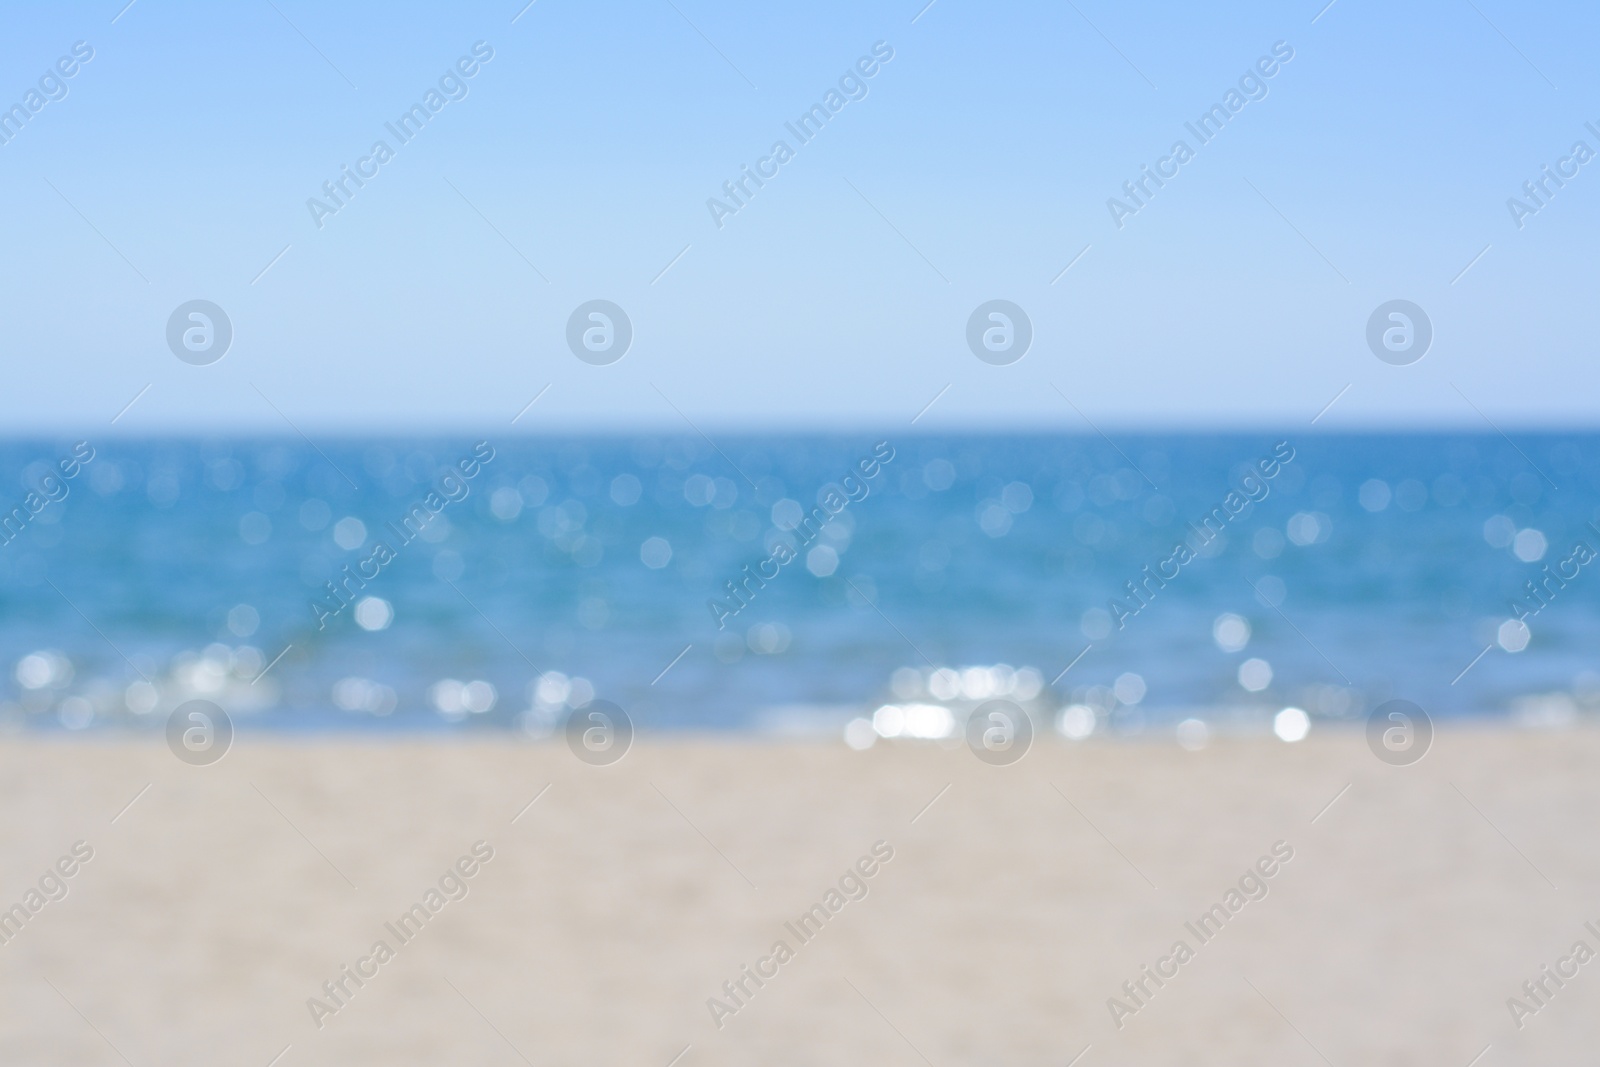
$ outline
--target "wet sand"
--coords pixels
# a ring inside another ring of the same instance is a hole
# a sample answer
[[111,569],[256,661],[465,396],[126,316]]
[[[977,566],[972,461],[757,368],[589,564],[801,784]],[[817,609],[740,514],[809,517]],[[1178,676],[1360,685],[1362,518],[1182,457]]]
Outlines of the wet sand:
[[1600,961],[1583,966],[1517,1027],[1506,1002],[1581,939],[1600,951],[1600,870],[1600,733],[1443,732],[1421,764],[1395,769],[1372,757],[1359,733],[1319,732],[1303,744],[1225,740],[1195,754],[1167,744],[1039,742],[1019,765],[992,768],[960,748],[641,739],[617,766],[587,767],[558,743],[242,739],[220,764],[187,767],[159,744],[12,740],[0,744],[0,908],[41,902],[0,949],[0,1062],[87,1065],[302,1065],[639,1064],[903,1064],[1167,1064],[1410,1064],[1489,1065],[1588,1062],[1600,1041]]

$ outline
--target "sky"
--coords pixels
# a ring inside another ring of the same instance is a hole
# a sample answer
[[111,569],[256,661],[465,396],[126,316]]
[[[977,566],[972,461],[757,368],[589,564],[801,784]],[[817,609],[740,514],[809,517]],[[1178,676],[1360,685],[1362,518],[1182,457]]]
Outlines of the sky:
[[[0,107],[24,106],[0,147],[0,192],[9,208],[0,274],[8,351],[0,434],[592,432],[863,428],[945,430],[1309,426],[1320,429],[1592,426],[1600,412],[1593,232],[1600,217],[1600,162],[1576,162],[1575,141],[1600,152],[1600,77],[1588,53],[1600,10],[1566,1],[1531,10],[1504,0],[1117,5],[1105,1],[722,4],[699,0],[316,5],[303,0],[248,0],[228,5],[116,0],[9,11],[0,41]],[[967,342],[969,317],[989,300],[1010,300],[1032,325],[1028,352],[1004,366],[978,359]],[[1434,335],[1421,360],[1393,366],[1368,347],[1367,320],[1392,299],[1420,306]],[[193,299],[221,307],[233,334],[225,355],[204,366],[178,358],[168,340],[168,319]],[[581,360],[568,344],[568,318],[595,299],[626,313],[632,343],[613,363]],[[1240,109],[1204,144],[1188,127],[1244,79]],[[804,143],[787,126],[843,85],[825,127]],[[405,142],[388,128],[433,89],[440,108]],[[1148,165],[1177,171],[1135,206],[1122,188]],[[345,167],[375,170],[341,205],[322,190]],[[777,172],[736,205],[723,184],[758,166]],[[1547,165],[1577,172],[1533,202],[1522,190]]]

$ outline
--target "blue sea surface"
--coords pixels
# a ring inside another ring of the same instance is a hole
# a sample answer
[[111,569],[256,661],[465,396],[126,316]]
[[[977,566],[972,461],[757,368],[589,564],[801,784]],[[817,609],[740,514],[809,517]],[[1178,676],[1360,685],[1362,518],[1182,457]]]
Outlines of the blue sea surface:
[[[413,731],[548,730],[565,709],[594,695],[625,707],[641,728],[743,731],[827,729],[893,700],[951,702],[1012,693],[1050,714],[1072,703],[1094,708],[1098,729],[1131,735],[1193,717],[1248,725],[1292,704],[1318,719],[1354,719],[1384,700],[1402,696],[1445,718],[1592,709],[1600,699],[1600,568],[1570,562],[1577,541],[1600,550],[1600,437],[1590,434],[1366,434],[1292,432],[1075,435],[750,435],[463,439],[237,438],[89,441],[94,458],[62,479],[74,440],[0,444],[0,507],[11,515],[0,557],[0,724],[32,730],[158,729],[176,703],[201,695],[257,728]],[[1508,626],[1519,603],[1538,614]]]

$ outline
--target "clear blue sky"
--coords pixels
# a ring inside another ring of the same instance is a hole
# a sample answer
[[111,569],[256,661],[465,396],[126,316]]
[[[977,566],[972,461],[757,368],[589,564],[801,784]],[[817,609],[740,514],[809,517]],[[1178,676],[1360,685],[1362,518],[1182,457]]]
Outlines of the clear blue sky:
[[[907,3],[720,4],[702,0],[577,4],[561,0],[495,3],[322,5],[296,0],[212,4],[116,0],[8,11],[0,41],[0,104],[17,103],[80,40],[95,53],[0,151],[6,223],[3,433],[285,431],[273,404],[307,432],[500,428],[548,384],[518,430],[686,428],[672,404],[702,427],[903,425],[948,384],[918,428],[1085,426],[1050,383],[1099,424],[1131,426],[1301,424],[1351,384],[1319,426],[1483,424],[1462,393],[1500,425],[1593,424],[1600,406],[1594,233],[1600,218],[1600,160],[1588,164],[1518,230],[1505,202],[1583,139],[1600,152],[1596,8],[1566,1],[1532,9],[1503,0],[1310,4]],[[1420,303],[1435,323],[1433,350],[1409,368],[1379,363],[1362,340],[1368,313],[1392,297]],[[980,363],[963,341],[969,312],[993,297],[1016,301],[1034,320],[1032,351],[1008,368]],[[568,313],[594,297],[618,302],[634,321],[633,349],[611,367],[580,363],[563,340]],[[228,311],[236,338],[222,362],[199,368],[174,359],[163,336],[172,309],[200,297]],[[495,53],[407,145],[385,129],[480,40]],[[1206,146],[1185,130],[1281,40],[1295,54]],[[785,130],[881,40],[895,53],[808,145]],[[781,138],[796,155],[720,230],[705,202]],[[1106,202],[1182,138],[1196,156],[1119,230]],[[341,211],[316,227],[306,201],[383,138],[396,153]],[[152,386],[113,429],[106,424],[146,384]]]

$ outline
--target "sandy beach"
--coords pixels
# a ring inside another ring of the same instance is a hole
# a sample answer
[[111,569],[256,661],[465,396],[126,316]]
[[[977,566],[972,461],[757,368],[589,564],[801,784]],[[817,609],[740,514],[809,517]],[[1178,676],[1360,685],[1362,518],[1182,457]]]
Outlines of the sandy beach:
[[[1448,1064],[1576,1063],[1591,1058],[1600,1034],[1600,966],[1570,962],[1576,941],[1600,949],[1600,860],[1593,845],[1600,733],[1442,732],[1421,764],[1397,769],[1374,759],[1359,733],[1320,732],[1302,744],[1222,740],[1195,754],[1168,744],[1039,742],[1020,764],[993,768],[960,748],[641,739],[618,765],[591,768],[556,743],[240,739],[213,767],[184,766],[157,742],[8,740],[0,750],[6,819],[0,827],[0,907],[24,906],[0,948],[0,1057],[5,1063],[79,1065],[642,1064],[1069,1064]],[[1508,1004],[1546,965],[1578,974],[1546,989],[1537,1011],[1514,1018]]]

